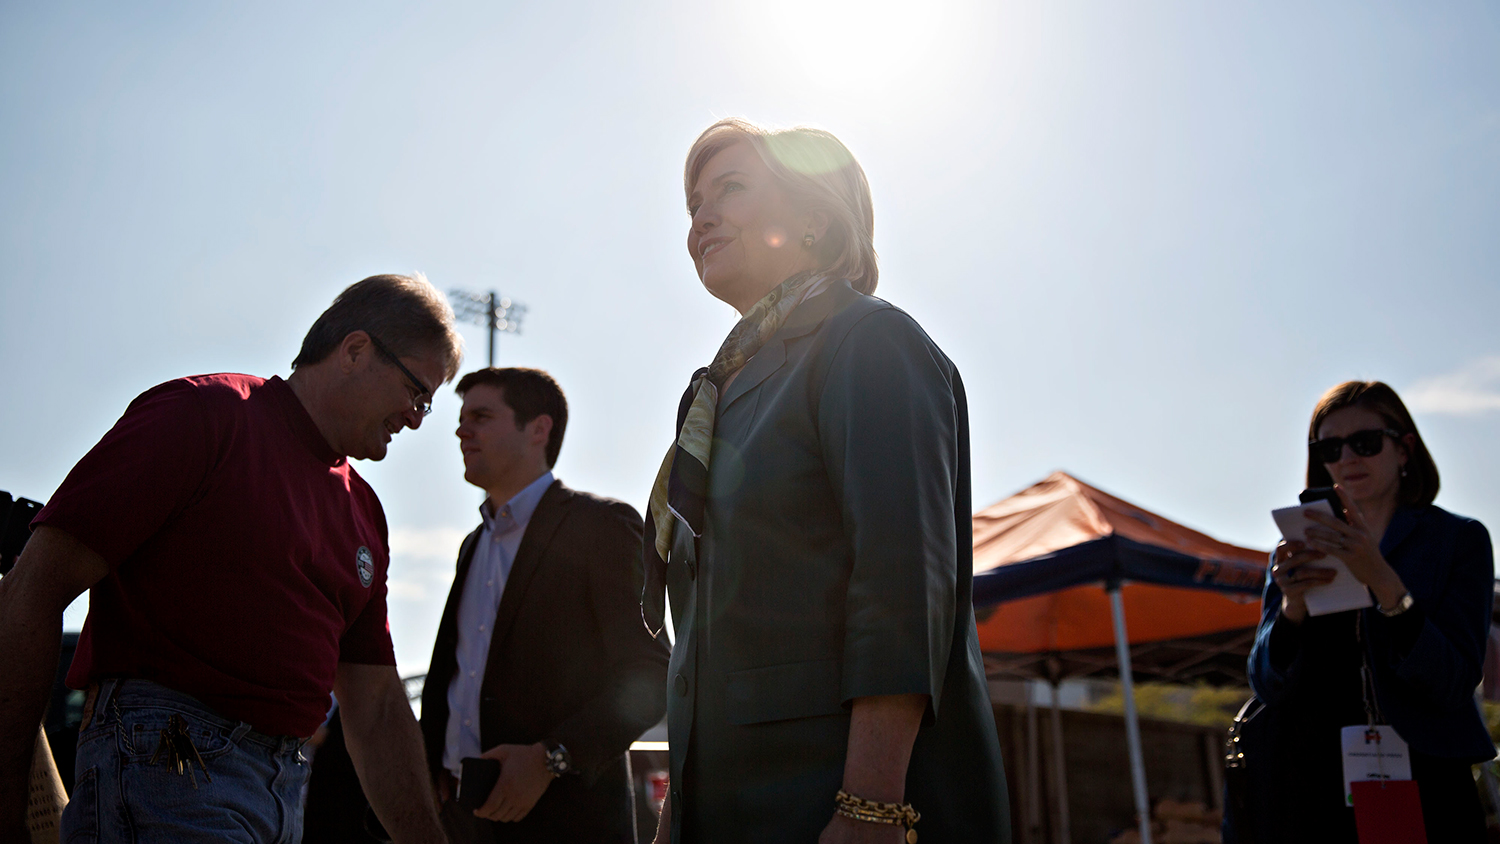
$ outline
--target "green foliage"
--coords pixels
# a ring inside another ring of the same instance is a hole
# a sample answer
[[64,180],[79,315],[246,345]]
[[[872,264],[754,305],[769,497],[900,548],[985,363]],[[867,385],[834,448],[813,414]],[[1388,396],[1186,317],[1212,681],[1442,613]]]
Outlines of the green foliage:
[[[1233,687],[1222,688],[1201,684],[1190,686],[1154,683],[1136,685],[1136,703],[1139,716],[1146,718],[1228,729],[1232,722],[1234,715],[1251,694],[1248,689]],[[1114,714],[1123,714],[1124,700],[1120,685],[1115,683],[1112,690],[1086,707],[1089,711]]]
[[1482,702],[1482,712],[1490,735],[1493,741],[1500,742],[1500,702],[1486,700]]

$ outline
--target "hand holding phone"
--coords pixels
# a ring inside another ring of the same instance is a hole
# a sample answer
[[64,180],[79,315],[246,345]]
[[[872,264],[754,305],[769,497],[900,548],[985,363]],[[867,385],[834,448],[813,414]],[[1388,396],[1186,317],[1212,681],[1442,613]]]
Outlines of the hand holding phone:
[[[1272,575],[1285,596],[1283,608],[1289,621],[1299,622],[1303,612],[1315,616],[1370,606],[1373,602],[1364,583],[1353,575],[1342,556],[1333,553],[1321,543],[1309,540],[1308,531],[1329,531],[1328,527],[1309,518],[1309,512],[1322,513],[1325,520],[1348,519],[1336,489],[1309,489],[1300,494],[1301,504],[1273,511],[1272,515],[1288,544],[1278,549],[1277,561],[1272,568]],[[1331,501],[1325,493],[1334,496]]]
[[1337,490],[1332,487],[1305,488],[1299,495],[1299,503],[1308,504],[1321,500],[1327,501],[1335,517],[1348,524],[1348,519],[1341,499]]
[[471,810],[476,810],[482,807],[498,782],[501,771],[500,761],[492,758],[469,757],[461,759],[461,773],[456,801],[459,806]]

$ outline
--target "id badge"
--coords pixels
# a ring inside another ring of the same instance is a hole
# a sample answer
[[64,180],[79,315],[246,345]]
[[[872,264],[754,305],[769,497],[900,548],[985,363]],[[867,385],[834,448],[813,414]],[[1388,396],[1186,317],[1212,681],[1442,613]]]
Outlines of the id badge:
[[1341,732],[1343,755],[1344,785],[1346,806],[1354,806],[1352,783],[1366,781],[1403,781],[1412,779],[1409,750],[1405,742],[1390,725],[1356,725],[1342,728]]

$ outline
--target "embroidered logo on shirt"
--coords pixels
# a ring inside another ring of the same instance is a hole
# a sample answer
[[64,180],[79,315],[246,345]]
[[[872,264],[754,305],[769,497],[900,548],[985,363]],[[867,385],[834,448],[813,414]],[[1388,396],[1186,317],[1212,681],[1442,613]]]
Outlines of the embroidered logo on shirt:
[[361,546],[356,553],[356,568],[362,586],[367,588],[371,585],[374,574],[374,563],[372,554],[367,547]]

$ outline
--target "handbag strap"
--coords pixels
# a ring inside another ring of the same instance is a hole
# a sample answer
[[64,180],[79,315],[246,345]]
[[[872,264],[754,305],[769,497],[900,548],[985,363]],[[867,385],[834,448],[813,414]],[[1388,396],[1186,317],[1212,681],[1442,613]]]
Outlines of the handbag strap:
[[1246,762],[1242,736],[1244,725],[1257,716],[1264,708],[1264,703],[1253,694],[1242,706],[1235,716],[1226,739],[1224,764],[1227,769],[1236,769],[1244,767]]

